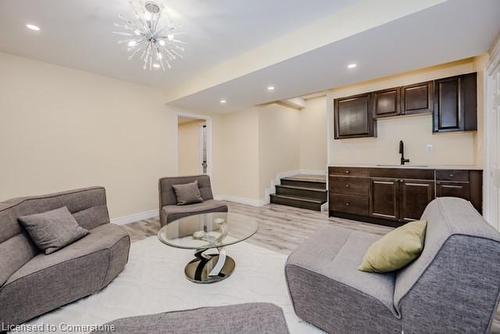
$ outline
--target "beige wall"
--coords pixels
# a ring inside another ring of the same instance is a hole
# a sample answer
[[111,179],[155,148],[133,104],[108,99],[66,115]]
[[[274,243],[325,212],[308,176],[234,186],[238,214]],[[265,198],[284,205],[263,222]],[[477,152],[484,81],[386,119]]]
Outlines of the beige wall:
[[[399,140],[404,140],[406,147],[406,154],[413,164],[440,165],[482,165],[482,128],[483,100],[484,56],[476,59],[463,61],[422,70],[406,74],[375,80],[330,91],[324,103],[329,115],[329,135],[328,146],[329,164],[347,164],[351,163],[372,164],[399,164],[398,146]],[[333,140],[333,98],[353,95],[371,91],[467,73],[478,71],[478,108],[479,128],[477,132],[461,132],[432,134],[432,115],[426,115],[397,117],[378,120],[378,137],[341,140]],[[427,145],[433,145],[432,152],[427,151]]]
[[117,217],[157,208],[157,182],[159,177],[177,174],[176,139],[177,115],[165,108],[163,95],[149,87],[129,83],[106,77],[0,53],[0,200],[26,195],[47,193],[88,186],[101,185],[106,187],[111,217]]
[[315,98],[306,100],[306,105],[304,109],[300,111],[300,123],[299,127],[300,139],[299,143],[300,147],[300,170],[319,172],[322,171],[326,172],[327,160],[327,123],[326,100],[323,96],[323,98]]
[[260,198],[263,198],[267,189],[271,188],[271,183],[279,173],[296,170],[300,169],[300,111],[275,104],[258,107],[259,119],[259,170]]
[[300,169],[300,112],[275,104],[271,105],[254,107],[247,110],[224,114],[212,114],[214,132],[213,157],[213,164],[214,172],[212,176],[215,194],[220,198],[242,200],[252,204],[259,204],[266,200],[265,194],[272,182],[279,173]]
[[179,124],[178,131],[178,175],[196,175],[202,173],[201,158],[202,158],[201,153],[202,146],[201,145],[201,129],[205,122],[201,120],[199,121],[193,121]]
[[212,178],[215,194],[221,196],[236,198],[240,198],[259,199],[259,134],[258,130],[259,124],[258,112],[254,109],[226,114],[212,115],[213,123],[213,173]]

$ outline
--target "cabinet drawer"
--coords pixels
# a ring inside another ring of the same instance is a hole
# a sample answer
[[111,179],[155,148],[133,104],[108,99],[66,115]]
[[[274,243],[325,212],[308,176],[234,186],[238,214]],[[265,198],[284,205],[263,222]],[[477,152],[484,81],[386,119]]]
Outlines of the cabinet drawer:
[[331,193],[343,194],[352,195],[362,195],[369,196],[370,179],[368,178],[347,177],[343,176],[330,176],[330,189]]
[[331,194],[330,197],[331,205],[334,211],[359,215],[368,215],[369,202],[368,197],[347,195],[335,194]]
[[436,197],[455,197],[462,198],[467,200],[471,200],[470,191],[470,184],[467,182],[456,182],[438,181],[436,185]]
[[437,170],[436,173],[436,179],[438,180],[451,181],[458,181],[465,182],[469,181],[469,172],[466,170]]
[[369,176],[369,171],[367,168],[355,167],[330,167],[329,170],[329,175],[348,176]]

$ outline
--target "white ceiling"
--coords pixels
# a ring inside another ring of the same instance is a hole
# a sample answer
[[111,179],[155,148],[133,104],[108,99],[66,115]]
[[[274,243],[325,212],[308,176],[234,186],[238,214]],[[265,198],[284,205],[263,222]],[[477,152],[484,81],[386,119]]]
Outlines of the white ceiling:
[[[452,0],[404,17],[273,65],[187,96],[175,100],[170,103],[183,109],[202,110],[217,112],[227,112],[236,111],[253,105],[286,99],[345,85],[453,61],[479,55],[486,52],[500,31],[500,0]],[[358,68],[349,71],[345,65],[352,62],[358,63]],[[277,88],[270,94],[265,88],[270,82]],[[228,100],[224,106],[218,103],[220,97]]]
[[[116,44],[120,37],[112,34],[118,13],[126,14],[131,11],[127,0],[0,0],[0,51],[42,60],[47,62],[97,73],[133,82],[146,84],[163,89],[167,100],[177,107],[189,110],[223,112],[234,111],[258,104],[285,99],[344,85],[469,57],[486,52],[500,29],[500,0],[306,0],[162,0],[165,5],[178,15],[174,18],[186,34],[181,38],[188,43],[183,60],[176,62],[171,71],[143,71],[139,61],[128,61],[126,49]],[[41,32],[28,31],[25,27],[26,22],[41,26]],[[358,63],[358,69],[347,71],[346,65],[350,62]],[[265,89],[270,83],[277,87],[271,94]],[[227,105],[218,104],[221,98],[227,99]],[[330,25],[321,25],[323,21]]]
[[[164,73],[158,70],[153,72],[143,71],[139,61],[128,61],[124,46],[116,45],[120,37],[111,33],[117,29],[113,25],[119,13],[127,15],[131,13],[128,1],[121,0],[0,0],[0,51],[38,59],[60,65],[98,73],[130,81],[157,86],[167,90],[184,81],[190,80],[202,71],[246,51],[254,48],[309,22],[330,14],[359,0],[316,0],[312,1],[292,0],[158,0],[176,14],[174,19],[184,33],[181,39],[187,43],[184,59],[174,64],[174,68]],[[28,31],[25,27],[26,22],[41,26],[41,32]]]

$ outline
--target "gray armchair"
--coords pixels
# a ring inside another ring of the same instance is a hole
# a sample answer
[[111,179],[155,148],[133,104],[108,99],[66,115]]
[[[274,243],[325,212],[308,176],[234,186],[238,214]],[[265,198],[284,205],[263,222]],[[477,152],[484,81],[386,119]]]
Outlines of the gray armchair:
[[[214,200],[209,175],[200,175],[196,176],[168,177],[159,179],[159,211],[161,227],[173,221],[187,216],[213,212],[227,212],[228,210],[227,205],[223,202]],[[198,182],[199,189],[204,202],[186,205],[177,205],[177,201],[173,185],[191,183],[197,180]]]
[[[103,289],[116,277],[121,273],[128,261],[130,242],[128,233],[119,226],[110,223],[106,201],[105,189],[100,186],[48,195],[21,198],[0,202],[0,328],[14,326]],[[47,256],[37,248],[17,220],[21,216],[44,212],[66,206],[80,226],[87,229],[91,232],[85,237]]]
[[457,198],[438,198],[429,204],[422,217],[428,222],[424,250],[418,259],[400,271],[384,274],[367,273],[356,270],[367,249],[379,236],[332,226],[327,227],[292,253],[288,259],[285,269],[288,285],[296,314],[304,320],[330,333],[392,333],[396,334],[435,333],[488,333],[499,301],[500,281],[500,234],[485,222],[470,202]]

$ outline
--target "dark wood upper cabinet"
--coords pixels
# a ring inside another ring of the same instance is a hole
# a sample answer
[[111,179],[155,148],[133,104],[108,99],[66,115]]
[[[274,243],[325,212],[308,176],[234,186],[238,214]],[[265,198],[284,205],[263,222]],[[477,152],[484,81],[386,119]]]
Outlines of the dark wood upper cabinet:
[[368,137],[376,137],[377,131],[377,118],[424,113],[433,113],[433,132],[468,131],[477,131],[477,73],[463,75],[399,87],[391,88],[359,95],[334,99],[334,139],[341,139]]
[[375,136],[375,131],[374,120],[372,114],[371,94],[363,94],[361,95],[336,99],[334,101],[334,135],[335,139],[353,138],[362,137],[371,137]]
[[463,75],[441,79],[435,81],[434,102],[433,125],[433,132],[439,132],[464,131],[472,131],[477,130],[477,73]]
[[383,90],[372,93],[373,105],[373,109],[374,117],[377,118],[400,115],[401,111],[400,106],[400,88],[393,88],[391,89]]
[[401,87],[401,114],[412,114],[432,112],[433,110],[433,82],[427,82],[405,86]]

